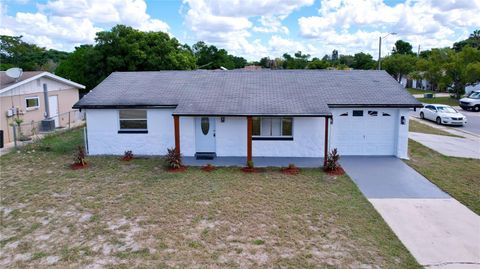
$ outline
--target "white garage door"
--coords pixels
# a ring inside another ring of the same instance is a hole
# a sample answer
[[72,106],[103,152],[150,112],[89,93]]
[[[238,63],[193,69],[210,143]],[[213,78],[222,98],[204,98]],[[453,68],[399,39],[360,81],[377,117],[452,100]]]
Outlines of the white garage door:
[[334,120],[332,128],[332,141],[331,148],[336,147],[341,155],[395,155],[397,126],[397,115],[398,111],[395,109],[370,109],[343,109],[334,112]]

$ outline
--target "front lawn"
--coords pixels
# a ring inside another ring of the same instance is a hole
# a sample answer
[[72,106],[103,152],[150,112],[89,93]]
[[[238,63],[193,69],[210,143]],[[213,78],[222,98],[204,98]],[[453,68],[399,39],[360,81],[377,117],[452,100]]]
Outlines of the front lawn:
[[419,94],[432,93],[432,91],[417,89],[411,88],[407,88],[407,90],[410,94],[414,95],[415,94]]
[[415,120],[410,120],[409,125],[409,131],[412,132],[422,133],[439,135],[457,137],[463,138],[461,136],[455,135],[442,130],[437,128],[432,127],[426,124],[421,123]]
[[480,215],[480,179],[479,175],[480,167],[480,160],[463,158],[448,157],[428,148],[413,140],[409,140],[409,152],[410,160],[407,161],[408,164],[435,184],[475,212]]
[[[184,173],[165,173],[159,158],[140,159],[124,162],[115,157],[88,157],[89,169],[72,171],[68,166],[73,156],[66,143],[55,143],[55,137],[50,137],[50,143],[0,157],[2,196],[1,204],[2,222],[0,264],[3,268],[46,268],[54,265],[58,268],[84,267],[129,268],[257,268],[261,267],[310,268],[420,268],[417,263],[370,204],[347,176],[329,177],[318,169],[305,169],[297,176],[283,175],[277,168],[254,174],[245,174],[237,168],[222,168],[209,173],[191,167]],[[65,140],[81,141],[81,132],[77,130],[64,136]]]
[[434,104],[442,104],[452,106],[459,106],[459,101],[456,99],[449,97],[437,97],[435,98],[417,98],[417,100],[423,103]]

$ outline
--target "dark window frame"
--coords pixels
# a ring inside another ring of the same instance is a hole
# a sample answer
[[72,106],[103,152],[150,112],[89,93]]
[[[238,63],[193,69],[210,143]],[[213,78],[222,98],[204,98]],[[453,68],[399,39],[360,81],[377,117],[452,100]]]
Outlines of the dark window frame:
[[364,111],[362,110],[353,110],[352,112],[352,116],[355,117],[363,117],[364,115]]
[[[144,109],[122,109],[118,110],[118,133],[121,134],[133,133],[134,134],[143,134],[148,133],[148,110]],[[127,110],[144,111],[145,113],[145,117],[134,118],[126,117],[124,116],[122,119],[122,111],[129,111]],[[145,128],[122,128],[122,122],[125,123],[130,122],[134,123],[137,122],[137,124],[141,121],[140,125],[145,125]]]

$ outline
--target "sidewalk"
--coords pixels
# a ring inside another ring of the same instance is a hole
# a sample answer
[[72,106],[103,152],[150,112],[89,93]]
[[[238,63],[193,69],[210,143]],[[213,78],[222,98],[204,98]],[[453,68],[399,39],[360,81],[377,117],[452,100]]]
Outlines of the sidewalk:
[[440,130],[459,136],[464,137],[462,138],[454,137],[430,134],[411,132],[409,132],[409,138],[414,140],[446,156],[480,159],[480,135],[457,129],[454,129],[428,122],[411,116],[410,119]]

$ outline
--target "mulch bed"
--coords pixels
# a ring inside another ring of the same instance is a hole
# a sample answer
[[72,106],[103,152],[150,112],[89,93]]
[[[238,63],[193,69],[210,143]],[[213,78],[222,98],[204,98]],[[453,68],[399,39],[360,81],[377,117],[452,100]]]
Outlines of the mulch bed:
[[187,166],[183,166],[179,168],[167,168],[167,171],[170,172],[183,172],[187,170]]
[[201,168],[203,171],[210,172],[216,170],[216,167],[212,165],[206,165]]
[[129,161],[133,159],[133,157],[122,157],[121,160],[124,161]]
[[73,163],[75,164],[71,164],[70,167],[71,169],[76,170],[83,169],[88,167],[88,164],[84,163],[86,164]]
[[338,167],[337,169],[332,171],[330,170],[326,170],[324,169],[325,172],[330,175],[339,176],[345,174],[345,172],[343,168],[342,167]]
[[296,167],[285,167],[287,168],[282,168],[281,171],[283,174],[293,175],[297,175],[300,171],[300,169]]

